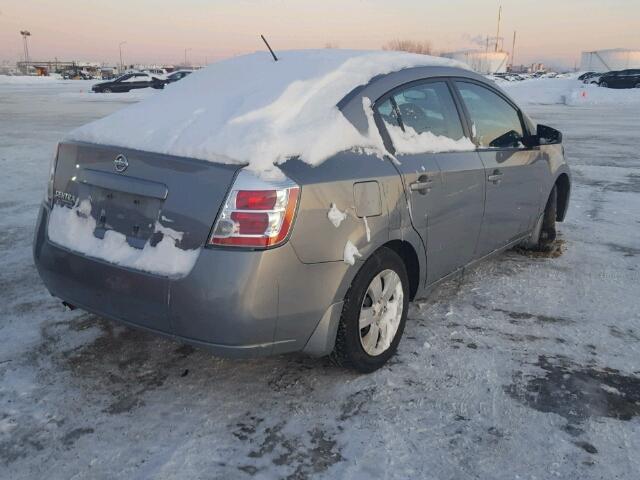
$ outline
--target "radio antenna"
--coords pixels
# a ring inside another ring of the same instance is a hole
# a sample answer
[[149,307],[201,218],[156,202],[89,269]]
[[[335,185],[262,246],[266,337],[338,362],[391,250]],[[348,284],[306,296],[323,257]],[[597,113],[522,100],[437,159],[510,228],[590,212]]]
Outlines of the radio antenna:
[[276,61],[277,63],[278,59],[268,42],[264,36],[265,35],[260,35],[263,41],[269,50],[275,62]]

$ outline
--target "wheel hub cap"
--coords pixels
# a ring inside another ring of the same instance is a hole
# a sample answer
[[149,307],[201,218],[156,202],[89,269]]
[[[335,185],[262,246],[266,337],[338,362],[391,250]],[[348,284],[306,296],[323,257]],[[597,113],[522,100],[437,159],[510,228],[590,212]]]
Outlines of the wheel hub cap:
[[360,309],[359,330],[361,344],[366,353],[372,356],[379,355],[388,349],[395,338],[403,312],[403,287],[400,278],[394,270],[384,270],[373,278],[367,290]]

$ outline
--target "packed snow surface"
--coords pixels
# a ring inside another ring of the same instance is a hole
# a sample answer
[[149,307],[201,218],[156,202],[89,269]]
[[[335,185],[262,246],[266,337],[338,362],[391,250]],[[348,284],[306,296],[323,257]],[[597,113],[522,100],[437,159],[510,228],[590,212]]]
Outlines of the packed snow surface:
[[22,84],[32,84],[30,85],[45,84],[57,83],[61,80],[59,77],[51,76],[37,76],[17,75],[13,76],[5,75],[0,75],[0,84],[11,84],[15,85]]
[[92,142],[226,163],[247,163],[255,171],[271,170],[273,165],[295,156],[312,165],[318,164],[335,153],[357,147],[378,148],[379,142],[362,135],[342,114],[335,105],[348,93],[377,75],[417,66],[452,66],[467,68],[453,60],[409,53],[326,49],[278,52],[279,61],[275,63],[268,52],[255,53],[218,62],[192,74],[179,82],[168,85],[165,91],[129,108],[75,130],[68,136],[69,140]]
[[516,82],[510,82],[499,79],[495,82],[517,101],[520,105],[533,104],[543,105],[562,104],[572,106],[609,105],[636,105],[640,106],[640,89],[613,89],[584,84],[580,80],[569,78],[544,78],[540,79],[532,79]]
[[100,239],[95,236],[96,221],[91,215],[91,203],[87,200],[83,200],[77,208],[68,208],[57,204],[53,207],[48,224],[48,235],[50,240],[59,245],[95,258],[126,267],[167,276],[182,276],[191,271],[198,257],[199,249],[184,250],[177,247],[176,243],[182,239],[182,233],[156,223],[156,231],[163,233],[163,239],[153,247],[148,241],[142,249],[136,249],[128,244],[125,235],[110,230],[105,233],[104,239]]

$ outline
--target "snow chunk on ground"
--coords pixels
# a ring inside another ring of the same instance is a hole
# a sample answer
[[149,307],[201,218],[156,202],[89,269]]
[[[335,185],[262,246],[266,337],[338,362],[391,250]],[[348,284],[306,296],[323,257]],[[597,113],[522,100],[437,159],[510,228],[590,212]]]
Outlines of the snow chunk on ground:
[[398,126],[386,124],[386,127],[393,142],[397,154],[437,153],[441,152],[462,151],[473,151],[477,148],[472,141],[466,137],[457,140],[444,136],[437,135],[429,131],[419,133],[412,127],[406,125],[404,131]]
[[335,227],[338,228],[342,222],[347,218],[347,214],[339,210],[333,202],[327,215],[328,218]]
[[296,155],[308,164],[317,165],[332,155],[356,147],[376,147],[343,116],[336,105],[351,90],[370,81],[375,76],[416,66],[450,66],[469,68],[453,60],[403,52],[338,50],[278,51],[279,61],[275,63],[267,51],[236,57],[215,63],[190,75],[181,81],[168,85],[164,92],[105,118],[93,122],[72,132],[66,139],[125,147],[166,154],[190,157],[222,163],[248,163],[250,169],[261,172]]
[[350,265],[355,265],[355,257],[363,257],[359,251],[351,241],[347,241],[344,250],[344,262]]
[[184,250],[177,247],[176,242],[182,238],[182,233],[156,223],[156,230],[163,233],[163,239],[153,247],[148,242],[143,249],[136,249],[128,244],[125,235],[114,231],[107,231],[102,239],[95,237],[96,220],[90,215],[91,205],[88,200],[83,200],[78,207],[70,208],[54,204],[48,223],[48,236],[51,241],[61,246],[110,263],[165,276],[183,276],[191,271],[199,255],[199,249]]

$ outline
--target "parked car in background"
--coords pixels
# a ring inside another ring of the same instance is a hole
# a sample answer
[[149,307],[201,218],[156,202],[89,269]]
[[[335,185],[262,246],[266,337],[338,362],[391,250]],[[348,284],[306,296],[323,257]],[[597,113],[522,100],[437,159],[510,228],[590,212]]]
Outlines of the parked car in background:
[[163,88],[163,81],[152,76],[147,73],[139,72],[137,73],[127,73],[113,80],[98,83],[92,86],[92,91],[96,93],[112,93],[129,92],[130,90],[146,88],[150,87],[155,88]]
[[184,69],[182,70],[178,70],[171,73],[166,76],[165,83],[172,83],[180,80],[194,72],[192,70],[188,70]]
[[515,81],[520,81],[524,80],[524,78],[518,74],[514,73],[507,72],[505,73],[497,73],[493,74],[493,76],[504,80],[512,82]]
[[88,72],[78,69],[68,69],[62,73],[62,78],[66,80],[70,79],[73,80],[89,80],[94,78]]
[[161,68],[148,68],[150,69],[146,69],[142,70],[143,73],[147,73],[151,76],[158,79],[162,80],[166,79],[167,75],[167,71],[165,69]]
[[82,128],[59,145],[35,233],[34,258],[40,275],[49,291],[65,304],[207,348],[221,356],[254,356],[299,351],[318,356],[331,355],[336,363],[368,373],[381,367],[396,351],[404,330],[410,300],[424,296],[440,282],[459,276],[467,267],[515,245],[545,250],[556,237],[556,222],[564,220],[569,201],[570,177],[559,130],[533,123],[514,101],[494,83],[450,60],[399,53],[320,50],[277,53],[282,59],[271,64],[271,55],[258,53],[219,62],[193,74],[189,89],[179,87]]
[[583,83],[588,85],[590,84],[595,85],[599,84],[600,79],[603,74],[604,76],[604,73],[592,73],[586,76],[585,76],[583,80],[582,81]]
[[607,88],[619,89],[640,88],[640,69],[625,69],[627,70],[614,71],[604,74],[600,77],[598,82],[599,86]]
[[583,81],[590,77],[597,74],[595,73],[597,72],[589,71],[587,72],[585,72],[578,76],[578,80]]

